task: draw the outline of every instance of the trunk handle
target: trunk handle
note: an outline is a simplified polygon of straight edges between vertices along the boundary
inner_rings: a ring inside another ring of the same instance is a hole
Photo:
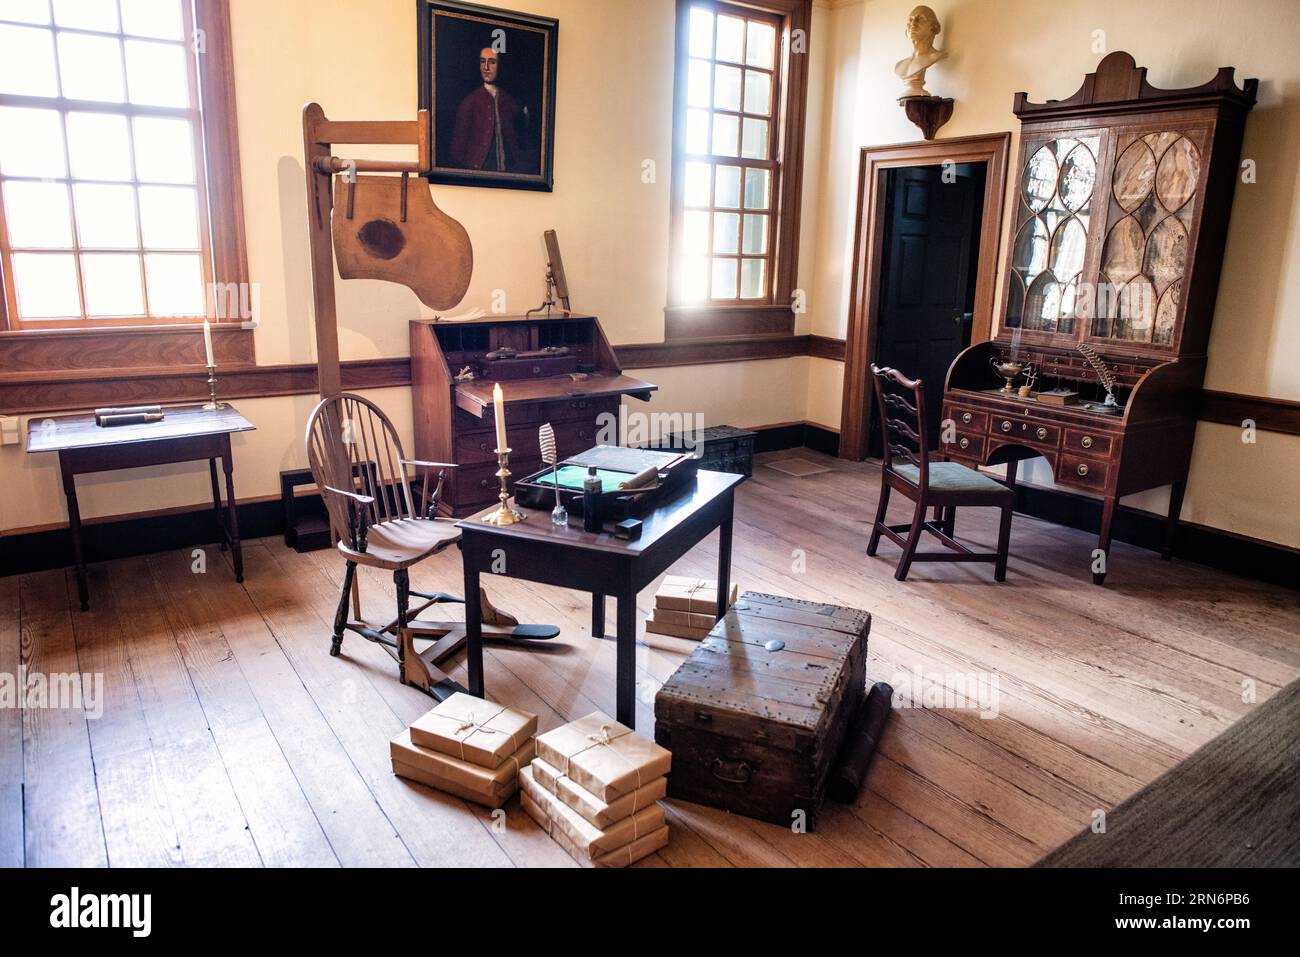
[[[710,769],[713,776],[727,783],[740,784],[747,784],[752,776],[752,767],[746,762],[742,761],[735,765],[735,770],[734,774],[725,773],[727,767],[720,758],[715,758],[710,765]]]

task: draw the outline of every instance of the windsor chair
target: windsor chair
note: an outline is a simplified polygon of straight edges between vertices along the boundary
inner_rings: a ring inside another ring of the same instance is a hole
[[[1005,581],[1010,529],[1015,495],[1014,489],[978,471],[955,462],[930,462],[929,457],[923,381],[911,380],[896,370],[871,364],[880,419],[883,451],[881,491],[866,554],[875,556],[882,534],[903,548],[894,578],[904,581],[913,562],[995,562],[994,580]],[[1002,509],[996,553],[977,553],[953,539],[956,507],[966,505],[996,507]],[[886,514],[891,491],[895,489],[915,503],[912,521],[908,524],[886,525]],[[922,532],[934,534],[949,551],[917,552]],[[935,520],[927,522],[925,518],[928,507],[935,507]]]
[[[338,549],[345,560],[344,581],[334,621],[330,655],[339,656],[346,630],[379,644],[397,661],[400,681],[418,687],[440,700],[464,689],[437,667],[462,647],[466,639],[463,621],[431,622],[416,617],[433,605],[463,603],[466,599],[446,593],[413,591],[410,587],[409,568],[460,541],[461,534],[454,522],[435,517],[447,469],[457,465],[407,459],[394,425],[375,404],[358,395],[345,393],[321,400],[311,414],[305,435],[309,465],[326,505]],[[362,619],[356,575],[358,565],[392,571],[396,590],[396,618],[380,626]],[[477,596],[486,639],[551,639],[560,629],[546,625],[520,625],[512,616],[495,608],[481,589]],[[417,470],[421,492],[418,502],[413,498],[408,468]],[[417,637],[434,641],[425,651],[417,652],[414,642]],[[424,600],[422,605],[411,609],[411,596]],[[353,614],[347,615],[350,597]]]

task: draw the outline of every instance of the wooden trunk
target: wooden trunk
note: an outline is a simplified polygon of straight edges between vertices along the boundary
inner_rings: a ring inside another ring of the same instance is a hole
[[[801,821],[812,831],[825,793],[826,779],[855,709],[865,694],[865,666],[870,615],[862,610],[746,591],[655,696],[656,742],[674,753],[668,786],[669,797],[700,803],[789,827]]]

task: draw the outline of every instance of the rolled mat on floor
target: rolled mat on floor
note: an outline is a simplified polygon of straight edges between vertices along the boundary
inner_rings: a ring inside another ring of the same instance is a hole
[[[876,682],[857,709],[827,782],[827,795],[839,803],[852,803],[856,800],[890,712],[893,693],[892,686],[884,682]]]

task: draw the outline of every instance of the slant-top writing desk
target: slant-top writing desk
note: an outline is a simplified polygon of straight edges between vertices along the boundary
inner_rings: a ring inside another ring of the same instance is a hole
[[[502,385],[511,446],[510,469],[516,480],[541,468],[538,428],[549,421],[553,427],[561,459],[600,444],[618,444],[618,436],[597,437],[604,416],[617,416],[623,395],[647,401],[657,385],[624,375],[596,317],[572,314],[549,317],[500,316],[465,322],[411,321],[410,328],[416,458],[460,465],[449,472],[439,510],[460,518],[495,502],[499,493],[492,393],[494,382]]]

